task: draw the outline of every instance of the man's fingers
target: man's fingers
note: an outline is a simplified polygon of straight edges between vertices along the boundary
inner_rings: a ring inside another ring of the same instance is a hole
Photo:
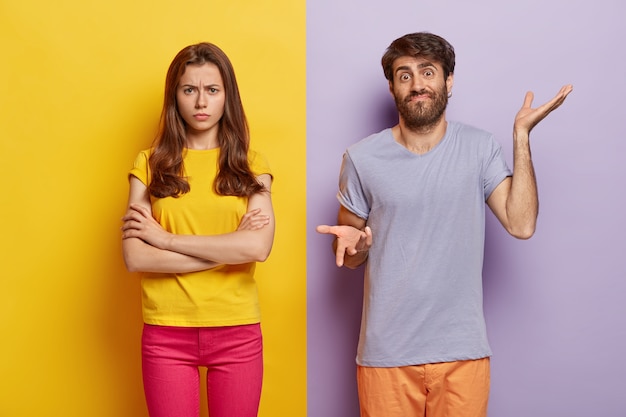
[[[353,256],[357,254],[359,250],[358,248],[364,243],[367,247],[371,246],[372,238],[372,233],[370,228],[366,227],[364,231],[359,230],[351,226],[341,225],[335,226],[323,225],[319,225],[315,228],[317,232],[323,234],[332,234],[336,236],[336,265],[339,267],[343,266],[344,262],[345,256]]]
[[[553,110],[559,107],[565,100],[569,93],[573,90],[573,86],[570,84],[571,85],[566,85],[562,87],[557,95],[553,100],[554,100],[554,102],[552,110]]]
[[[338,246],[336,252],[336,263],[337,267],[342,267],[344,262],[345,252],[345,248],[341,246]]]
[[[373,241],[373,238],[371,228],[368,226],[366,226],[364,230],[365,234],[366,242],[367,247],[370,247]]]
[[[332,233],[331,230],[331,226],[327,225],[319,225],[315,228],[318,233],[327,234]]]
[[[524,107],[530,108],[532,104],[532,102],[534,98],[534,94],[532,91],[528,91],[525,96],[523,106]]]
[[[568,84],[568,85],[563,86],[560,91],[565,97],[573,90],[573,86],[572,84]]]

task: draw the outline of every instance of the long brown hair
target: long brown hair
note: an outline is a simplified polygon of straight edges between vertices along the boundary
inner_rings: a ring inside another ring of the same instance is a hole
[[[215,45],[204,42],[185,47],[176,56],[170,65],[166,76],[164,102],[158,132],[153,144],[153,148],[149,161],[152,176],[148,189],[151,195],[158,198],[173,197],[189,192],[190,186],[183,174],[183,154],[186,144],[186,124],[177,109],[176,91],[180,80],[188,65],[199,65],[210,63],[216,65],[220,72],[224,85],[226,95],[223,115],[219,122],[218,141],[220,151],[218,165],[218,173],[214,182],[214,190],[219,195],[242,196],[247,197],[264,190],[264,186],[257,181],[250,168],[248,160],[249,140],[249,130],[232,64],[223,51]]]

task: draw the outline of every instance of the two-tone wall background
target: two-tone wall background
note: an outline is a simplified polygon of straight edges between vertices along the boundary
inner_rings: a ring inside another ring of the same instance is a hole
[[[454,91],[447,117],[494,131],[510,157],[512,121],[527,90],[534,90],[537,104],[550,99],[563,84],[574,83],[574,91],[563,106],[533,131],[532,139],[541,203],[538,232],[530,241],[514,241],[489,215],[485,262],[485,308],[493,351],[490,417],[626,416],[626,135],[623,123],[626,113],[625,5],[618,0],[437,1],[309,0],[154,1],[0,0],[0,235],[0,417],[45,416],[146,417],[141,383],[139,345],[141,322],[138,275],[125,272],[120,254],[119,228],[127,197],[127,172],[137,152],[151,143],[158,120],[166,68],[178,49],[205,39],[221,46],[234,63],[251,128],[253,146],[267,154],[275,174],[276,241],[270,260],[258,268],[265,340],[266,373],[260,417],[358,417],[354,358],[361,304],[362,272],[336,269],[328,237],[315,234],[315,224],[335,222],[337,177],[343,149],[360,138],[397,122],[379,62],[385,47],[397,36],[425,29],[445,36],[458,51]]]

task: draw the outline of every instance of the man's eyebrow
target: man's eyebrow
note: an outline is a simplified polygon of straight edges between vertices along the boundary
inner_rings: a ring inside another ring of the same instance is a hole
[[[427,61],[427,62],[422,63],[418,65],[418,69],[419,68],[431,67],[436,68],[435,64]]]
[[[420,69],[428,67],[436,68],[434,63],[428,61],[418,64],[418,69]],[[404,65],[397,67],[394,73],[398,73],[400,71],[410,71],[412,67],[405,65]]]
[[[397,73],[401,71],[404,71],[412,69],[408,66],[400,66],[393,72]]]

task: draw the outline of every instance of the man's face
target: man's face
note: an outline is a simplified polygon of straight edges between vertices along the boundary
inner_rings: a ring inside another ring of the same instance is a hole
[[[409,129],[416,130],[427,128],[436,124],[442,117],[447,106],[448,94],[452,87],[453,79],[452,73],[444,80],[442,66],[425,58],[415,58],[406,56],[396,59],[393,68],[393,83],[390,81],[390,90],[394,98],[399,114]]]

